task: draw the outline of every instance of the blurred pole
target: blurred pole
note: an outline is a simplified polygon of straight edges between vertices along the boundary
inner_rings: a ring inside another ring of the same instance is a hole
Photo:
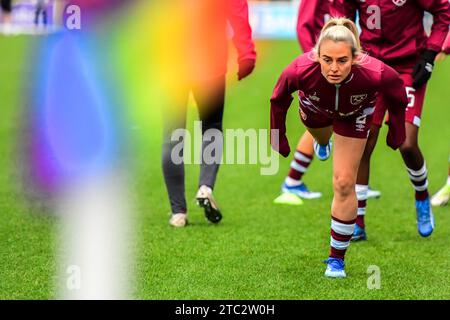
[[[97,18],[94,24],[85,23],[82,30],[70,31],[66,30],[44,38],[38,44],[33,54],[35,71],[32,87],[31,103],[30,171],[33,182],[45,194],[51,195],[54,212],[63,219],[59,245],[60,250],[57,283],[57,299],[131,299],[133,252],[131,216],[131,205],[128,192],[130,175],[128,148],[128,125],[125,105],[109,53],[110,43],[100,40],[106,38],[111,30],[95,29],[93,24],[100,25],[104,18],[100,13],[110,13],[106,4],[105,7],[96,7]],[[82,8],[87,14],[91,9],[87,6]]]
[[[59,202],[59,213],[63,216],[62,249],[60,258],[59,291],[58,298],[65,299],[131,299],[131,274],[130,265],[132,261],[131,245],[129,222],[130,209],[127,200],[124,178],[116,172],[100,179],[94,179],[65,192]]]

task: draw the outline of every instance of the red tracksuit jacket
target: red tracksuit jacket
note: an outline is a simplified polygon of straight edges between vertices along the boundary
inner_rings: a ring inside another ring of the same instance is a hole
[[[224,75],[227,71],[228,51],[227,22],[233,28],[233,42],[238,52],[238,62],[248,59],[256,60],[255,46],[252,40],[252,32],[249,22],[247,0],[168,0],[173,8],[177,11],[174,15],[174,21],[167,21],[166,37],[170,43],[172,32],[176,33],[173,41],[179,41],[176,46],[169,46],[178,50],[178,55],[187,78],[191,80],[207,80]],[[105,10],[127,3],[128,0],[72,0],[71,4],[79,5],[83,13],[90,15],[99,14]],[[184,39],[177,39],[182,32]],[[177,15],[182,11],[182,16]]]
[[[243,60],[248,59],[256,59],[255,47],[252,38],[252,32],[249,22],[247,0],[181,0],[182,5],[186,6],[186,17],[188,22],[188,26],[186,31],[187,43],[187,48],[184,53],[181,47],[180,58],[184,58],[188,64],[192,67],[189,73],[195,80],[201,80],[221,76],[225,74],[227,70],[228,52],[227,23],[228,21],[233,31],[233,42],[237,50],[238,56],[238,63]]]
[[[382,93],[388,103],[390,115],[387,144],[394,149],[398,148],[405,140],[405,109],[408,103],[403,82],[396,71],[376,58],[366,55],[362,56],[359,64],[353,66],[347,81],[342,82],[337,94],[336,86],[327,82],[321,72],[320,64],[316,61],[314,53],[308,52],[298,57],[284,70],[277,83],[271,98],[271,130],[279,129],[279,145],[272,139],[271,143],[274,149],[284,156],[288,155],[290,150],[286,135],[285,121],[287,112],[293,99],[291,94],[298,91],[300,97],[304,97],[313,94],[320,97],[320,101],[315,102],[316,107],[322,110],[330,116],[339,117],[339,113],[346,114],[361,108],[360,104],[364,103],[364,107],[374,107],[375,98],[378,92]],[[368,94],[366,99],[358,104],[351,103],[352,95]],[[338,111],[334,107],[338,105]]]
[[[449,29],[450,19],[450,5],[448,0],[334,0],[330,0],[330,12],[332,16],[345,16],[355,21],[356,12],[358,9],[360,16],[360,23],[362,30],[360,37],[363,49],[367,51],[370,55],[390,64],[397,64],[403,60],[416,59],[424,49],[440,52]],[[427,38],[423,25],[424,10],[430,12],[433,16],[432,34]]]

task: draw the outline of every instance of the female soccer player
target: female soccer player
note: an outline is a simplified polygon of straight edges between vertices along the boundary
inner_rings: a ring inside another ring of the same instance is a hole
[[[434,227],[434,220],[430,204],[428,190],[427,167],[418,143],[418,136],[427,82],[431,76],[436,55],[440,52],[449,29],[450,19],[450,5],[448,0],[419,0],[415,1],[367,0],[363,2],[354,0],[333,0],[330,9],[333,16],[344,16],[354,20],[358,11],[362,31],[361,42],[364,50],[395,69],[404,81],[409,102],[406,111],[406,139],[400,150],[409,177],[415,192],[416,215],[418,231],[421,236],[426,237],[432,234]],[[367,191],[369,179],[370,160],[389,103],[381,96],[378,100],[370,132],[359,170],[357,182],[357,194],[359,199],[357,224],[353,240],[366,239],[364,217],[366,210]],[[433,15],[433,23],[429,38],[424,32],[423,19],[425,10]]]
[[[394,70],[380,61],[361,52],[358,32],[354,23],[347,19],[342,18],[330,20],[323,28],[314,50],[298,57],[284,70],[277,83],[271,99],[271,141],[273,148],[285,157],[289,155],[290,150],[286,135],[285,121],[287,112],[292,100],[292,93],[298,90],[301,120],[314,138],[314,148],[318,157],[325,161],[330,155],[332,146],[331,137],[334,132],[334,147],[333,180],[334,196],[332,208],[330,255],[326,261],[327,265],[325,275],[329,277],[345,277],[344,257],[354,230],[357,208],[357,200],[355,192],[355,186],[358,168],[363,153],[375,106],[375,99],[378,92],[382,93],[389,102],[390,120],[390,128],[387,140],[388,145],[395,149],[401,145],[405,138],[404,116],[407,100],[402,81]]]
[[[297,147],[290,165],[290,169],[282,185],[281,190],[284,193],[289,193],[294,194],[303,199],[313,199],[322,197],[320,192],[310,191],[304,182],[303,178],[312,162],[314,153],[313,144],[313,138],[309,132],[305,131],[298,142]],[[312,50],[323,26],[330,18],[330,0],[309,0],[300,2],[297,24],[297,35],[298,41],[303,52],[307,52]],[[367,198],[378,198],[382,195],[379,191],[368,188]]]
[[[290,169],[280,190],[284,193],[292,193],[303,199],[314,199],[319,198],[323,195],[319,192],[310,191],[302,179],[306,173],[313,159],[314,152],[313,145],[313,138],[309,132],[305,131],[298,142],[294,156],[290,165]],[[303,52],[308,52],[312,50],[316,42],[318,36],[325,23],[329,18],[329,0],[311,0],[300,2],[297,24],[297,35],[298,41]]]
[[[13,29],[12,24],[12,0],[1,0],[0,3],[2,14],[2,18],[1,20],[3,32],[6,34],[8,34],[12,33]]]

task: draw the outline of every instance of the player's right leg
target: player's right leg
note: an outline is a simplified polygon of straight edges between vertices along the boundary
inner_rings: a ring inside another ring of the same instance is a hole
[[[193,93],[198,106],[199,113],[202,124],[202,158],[200,170],[199,187],[196,197],[198,205],[204,209],[205,218],[212,223],[219,223],[222,218],[222,214],[212,193],[214,188],[222,156],[223,148],[223,128],[222,124],[223,118],[225,98],[225,75],[220,77],[196,84],[193,89]],[[213,152],[205,152],[213,147]]]

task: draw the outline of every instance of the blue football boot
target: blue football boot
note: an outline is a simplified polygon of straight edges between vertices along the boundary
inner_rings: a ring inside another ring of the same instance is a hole
[[[364,228],[362,228],[356,224],[355,223],[355,227],[354,232],[352,236],[351,241],[367,240],[367,236]]]
[[[316,155],[319,160],[324,161],[328,159],[330,157],[332,148],[332,143],[331,139],[330,139],[327,145],[322,145],[318,144],[314,139],[313,148],[314,146],[314,151]]]
[[[423,237],[428,237],[433,232],[434,228],[434,217],[431,209],[429,197],[424,200],[416,200],[416,204],[417,224],[419,234]]]
[[[336,278],[344,278],[346,277],[344,260],[337,258],[331,258],[331,257],[326,260],[323,262],[327,264],[327,268],[325,272],[325,276],[327,277]]]
[[[289,186],[284,182],[281,189],[283,193],[290,193],[294,194],[303,199],[316,199],[321,197],[323,195],[319,192],[316,192],[310,191],[304,183],[301,184],[297,186]]]

